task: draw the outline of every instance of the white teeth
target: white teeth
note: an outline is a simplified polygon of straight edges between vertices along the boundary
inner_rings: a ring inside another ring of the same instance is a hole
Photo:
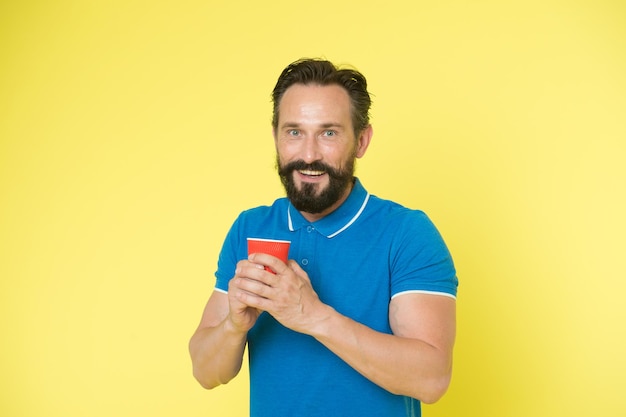
[[[326,172],[322,171],[317,171],[303,170],[298,172],[302,173],[301,174],[309,176],[320,176],[324,174]]]

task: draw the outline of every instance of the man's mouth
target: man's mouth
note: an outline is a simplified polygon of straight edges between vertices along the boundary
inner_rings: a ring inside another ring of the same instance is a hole
[[[321,176],[325,174],[325,171],[305,170],[298,170],[299,173],[305,176],[312,177],[317,177]]]

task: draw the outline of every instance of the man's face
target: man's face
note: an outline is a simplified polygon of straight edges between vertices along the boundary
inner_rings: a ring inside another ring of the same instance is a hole
[[[287,89],[279,103],[279,118],[275,138],[278,170],[289,199],[299,211],[314,214],[326,214],[338,207],[347,197],[351,189],[354,173],[355,158],[362,156],[367,146],[363,147],[355,138],[352,125],[350,100],[347,92],[341,87],[336,85],[324,86],[295,84]]]

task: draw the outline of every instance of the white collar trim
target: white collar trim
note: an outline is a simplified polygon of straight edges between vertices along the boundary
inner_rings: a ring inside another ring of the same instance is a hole
[[[337,231],[327,236],[329,239],[334,237],[344,231],[352,225],[360,216],[364,210],[368,202],[370,197],[370,193],[367,193],[365,198],[361,206],[358,211],[353,217],[350,221]],[[289,206],[287,207],[288,223],[289,230],[293,232],[295,230],[293,226],[293,222],[290,214]]]

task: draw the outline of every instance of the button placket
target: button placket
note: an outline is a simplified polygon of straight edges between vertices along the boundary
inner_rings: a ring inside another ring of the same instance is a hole
[[[313,255],[315,237],[312,233],[315,231],[315,227],[312,225],[308,225],[305,229],[307,233],[305,240],[306,240],[305,249],[302,254],[300,261],[301,266],[305,266],[309,265],[310,261],[310,255]]]

